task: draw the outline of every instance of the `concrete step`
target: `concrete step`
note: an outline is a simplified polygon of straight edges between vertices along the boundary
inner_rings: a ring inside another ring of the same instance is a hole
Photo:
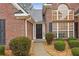
[[[32,42],[36,43],[41,43],[45,42],[45,39],[37,39]]]

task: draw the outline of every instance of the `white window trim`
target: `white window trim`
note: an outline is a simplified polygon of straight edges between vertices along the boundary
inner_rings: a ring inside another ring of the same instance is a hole
[[[67,20],[69,20],[69,10],[68,13]]]
[[[74,29],[74,21],[73,24],[73,37],[75,37],[74,34],[75,36]]]
[[[68,39],[69,37],[69,22],[67,23],[68,27]],[[70,9],[68,12],[68,15],[67,20],[69,20],[69,13]]]
[[[59,19],[58,16],[58,9],[57,12],[57,21]]]
[[[58,21],[57,24],[57,39],[59,36],[59,30]]]

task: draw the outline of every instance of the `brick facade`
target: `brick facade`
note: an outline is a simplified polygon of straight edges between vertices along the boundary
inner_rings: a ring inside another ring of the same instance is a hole
[[[8,47],[9,41],[14,38],[20,36],[24,36],[25,34],[25,30],[24,32],[25,28],[25,21],[20,19],[18,21],[14,15],[15,11],[16,11],[15,7],[11,4],[7,3],[9,4],[5,3],[1,4],[0,2],[0,19],[4,19],[5,21],[5,44],[7,49]]]
[[[46,29],[46,32],[48,32],[49,31],[49,22],[53,22],[53,14],[52,14],[52,10],[58,10],[58,7],[60,4],[66,4],[70,10],[74,10],[74,14],[79,9],[79,3],[68,3],[68,4],[67,3],[53,3],[52,5],[48,5],[48,6],[44,7],[44,11],[43,11],[43,14],[46,14],[44,15],[45,17],[44,18],[45,18],[45,23],[47,24],[45,26],[46,28],[45,29]],[[79,24],[78,17],[77,20],[74,18],[74,24],[75,22],[78,22],[78,24]],[[71,18],[75,16],[69,16]],[[78,33],[79,33],[79,30],[78,30]],[[79,34],[78,34],[78,37],[79,37]],[[75,35],[75,32],[74,35]],[[79,27],[78,28],[79,29]],[[79,25],[78,26],[79,26]]]
[[[27,37],[30,37],[28,38],[33,39],[33,24],[31,22],[27,21]]]
[[[5,44],[7,49],[8,47],[8,45],[11,39],[12,39],[19,36],[25,36],[25,20],[21,19],[16,19],[16,16],[15,18],[14,13],[18,10],[11,4],[7,3],[3,3],[1,4],[0,2],[0,19],[6,20],[5,21]],[[49,6],[44,9],[45,13],[44,11],[45,18],[44,16],[45,26],[45,32],[46,32],[49,30],[48,26],[49,22],[52,22],[52,9],[56,10],[60,4],[54,4],[56,3],[52,4],[52,6]],[[27,36],[31,39],[33,39],[33,23],[29,21],[27,21]],[[77,4],[67,4],[69,8],[75,11],[79,8],[79,4],[75,3]],[[77,18],[78,24],[79,26],[79,21],[78,20],[79,18]],[[76,22],[76,21],[74,18],[75,22]],[[79,30],[79,27],[78,28]],[[78,30],[78,32],[79,32],[79,31]],[[78,36],[79,36],[79,35],[78,34]]]

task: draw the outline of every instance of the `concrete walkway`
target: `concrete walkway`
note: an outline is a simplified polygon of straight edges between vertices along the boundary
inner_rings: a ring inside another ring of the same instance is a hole
[[[44,42],[35,42],[34,45],[33,49],[34,55],[35,56],[49,56],[49,55],[46,51],[44,47]]]

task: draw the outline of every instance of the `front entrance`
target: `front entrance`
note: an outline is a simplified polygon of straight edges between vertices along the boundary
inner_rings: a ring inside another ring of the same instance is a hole
[[[42,24],[36,24],[36,39],[42,39]]]

